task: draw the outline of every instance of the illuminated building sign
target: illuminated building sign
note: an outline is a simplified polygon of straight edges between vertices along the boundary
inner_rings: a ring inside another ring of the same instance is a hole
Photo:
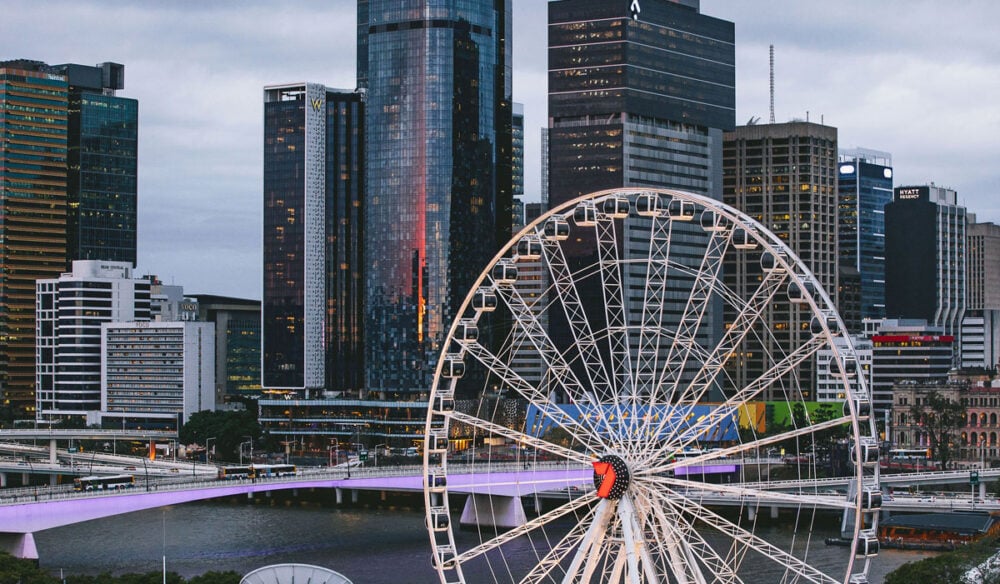
[[[900,187],[895,189],[895,200],[900,201],[911,200],[928,201],[929,197],[929,188],[924,186],[922,187]]]

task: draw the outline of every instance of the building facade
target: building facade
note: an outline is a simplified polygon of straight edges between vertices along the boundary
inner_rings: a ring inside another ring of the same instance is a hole
[[[198,306],[198,321],[215,323],[215,346],[216,350],[215,365],[216,376],[215,385],[215,401],[217,405],[227,403],[234,397],[255,398],[261,396],[261,301],[201,294],[193,296]]]
[[[150,284],[148,280],[133,277],[131,262],[79,260],[73,262],[73,271],[54,279],[41,279],[36,282],[36,422],[52,423],[67,419],[86,420],[100,410],[102,395],[101,376],[101,325],[109,322],[150,320]]]
[[[844,388],[844,380],[837,366],[831,367],[833,360],[833,350],[825,347],[817,352],[816,374],[815,385],[816,394],[815,401],[826,402],[843,403],[846,399]],[[864,377],[870,386],[871,380],[872,352],[872,340],[860,336],[852,336],[852,342],[857,360],[858,375]],[[847,349],[847,339],[842,336],[834,337],[835,347],[840,351]]]
[[[899,383],[912,384],[944,382],[951,369],[955,343],[955,336],[942,334],[942,327],[931,327],[924,321],[915,319],[909,320],[886,319],[872,338],[871,394],[873,411],[880,417],[892,409],[894,401],[893,388]]]
[[[105,323],[101,325],[101,347],[102,363],[100,371],[101,384],[104,388],[100,404],[101,424],[104,428],[177,430],[196,412],[215,409],[214,389],[215,379],[214,323],[179,321],[175,322],[125,322]]]
[[[0,275],[0,403],[10,416],[32,418],[35,414],[35,280],[57,278],[66,268],[66,245],[68,118],[68,84],[65,76],[47,70],[41,63],[30,61],[0,61],[0,218]]]
[[[835,298],[839,287],[838,252],[837,128],[808,122],[794,121],[786,123],[741,126],[726,134],[724,157],[724,202],[744,212],[782,239],[811,271],[827,294]],[[765,309],[763,327],[769,334],[746,340],[738,350],[743,358],[730,360],[729,370],[737,387],[742,387],[760,376],[794,348],[801,346],[811,334],[808,325],[811,315],[807,307],[790,302],[785,295],[779,293]],[[740,298],[750,298],[764,272],[760,262],[761,251],[740,251],[724,265],[724,281]],[[798,367],[793,385],[800,388],[803,399],[814,400],[815,359],[808,359]],[[765,395],[764,400],[778,399],[776,395]],[[727,314],[727,321],[735,315]]]
[[[78,259],[129,262],[135,265],[137,258],[137,163],[138,141],[138,100],[116,95],[124,86],[124,66],[116,63],[102,63],[96,66],[70,64],[53,66],[68,79],[68,111],[69,145],[68,152],[67,263]]]
[[[967,239],[967,278],[966,311],[962,320],[961,341],[961,368],[966,369],[978,368],[992,369],[1000,365],[1000,226],[989,222],[981,223],[977,222],[974,214],[968,212]]]
[[[510,239],[512,208],[511,160],[512,137],[510,33],[511,1],[358,0],[358,84],[368,91],[366,157],[365,242],[367,269],[365,334],[366,388],[382,400],[415,399],[429,390],[437,360],[449,327],[475,279],[502,243]]]
[[[885,207],[886,235],[886,313],[889,318],[924,319],[931,325],[943,327],[944,335],[958,335],[966,307],[966,234],[967,220],[965,208],[958,204],[956,191],[932,185],[895,187],[893,201]]]
[[[845,270],[858,274],[858,304],[843,295],[838,295],[838,307],[849,333],[856,334],[861,332],[861,320],[865,318],[879,319],[885,317],[885,225],[884,208],[893,198],[893,174],[891,154],[865,149],[840,150],[838,170],[838,257],[842,275]],[[847,310],[847,307],[857,305],[857,310]],[[842,284],[841,290],[852,290]]]
[[[301,393],[325,391],[360,391],[363,379],[362,316],[364,253],[363,229],[364,157],[364,92],[336,90],[309,83],[265,87],[264,94],[264,272],[262,311],[262,350],[261,383],[265,389]]]

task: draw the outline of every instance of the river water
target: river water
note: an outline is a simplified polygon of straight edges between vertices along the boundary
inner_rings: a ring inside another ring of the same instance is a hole
[[[41,566],[52,573],[86,574],[160,571],[164,554],[168,569],[188,577],[211,571],[232,570],[242,574],[266,565],[291,562],[320,565],[338,571],[357,584],[413,584],[437,582],[429,561],[429,542],[420,509],[406,507],[348,506],[259,498],[252,503],[237,499],[193,503],[111,517],[35,533]],[[881,583],[885,574],[904,563],[928,554],[885,549],[877,559],[871,572],[873,584]],[[847,549],[817,544],[810,553],[811,563],[822,569],[845,565]],[[534,556],[532,550],[509,550],[508,561],[528,563]],[[766,537],[778,542],[787,528],[774,524]],[[485,573],[465,575],[470,582],[492,581]],[[819,540],[835,534],[832,527],[813,536]],[[764,584],[772,579],[765,572],[756,580]],[[459,537],[472,538],[473,534],[464,531]]]

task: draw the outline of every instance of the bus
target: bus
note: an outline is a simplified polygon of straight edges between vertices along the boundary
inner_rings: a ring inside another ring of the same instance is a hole
[[[89,476],[79,477],[74,479],[74,491],[80,491],[109,490],[116,490],[132,488],[135,486],[135,479],[133,475],[115,475],[111,476]]]
[[[260,478],[294,476],[298,473],[297,472],[295,465],[287,464],[278,464],[268,465],[254,465],[252,468],[254,477]]]
[[[249,465],[245,466],[241,465],[239,466],[225,466],[220,468],[218,472],[218,479],[223,480],[235,480],[252,478],[253,467]]]
[[[911,470],[911,469],[930,468],[937,466],[935,462],[930,460],[930,450],[926,447],[922,448],[897,448],[889,450],[888,468]]]
[[[225,466],[219,469],[218,476],[219,480],[236,480],[292,476],[296,476],[297,472],[295,465],[287,464],[256,464],[253,465]]]

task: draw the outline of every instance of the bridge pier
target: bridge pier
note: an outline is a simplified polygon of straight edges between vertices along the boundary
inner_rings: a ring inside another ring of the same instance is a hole
[[[29,485],[30,481],[30,474],[27,472],[23,472],[21,475],[21,480],[22,486],[26,486]]]
[[[343,489],[338,487],[339,488],[335,488],[335,494],[336,504],[340,506],[343,502]]]
[[[7,487],[7,473],[3,472],[0,472],[0,488],[4,488]]]
[[[752,522],[755,521],[756,517],[757,510],[756,506],[748,506],[747,509],[748,520]]]
[[[17,558],[39,560],[38,553],[32,533],[0,533],[0,549],[5,551]]]
[[[985,482],[980,482],[978,486],[979,486],[979,497],[980,501],[985,501],[986,497],[986,486]]]
[[[247,499],[249,500],[253,500],[254,496],[254,494],[251,490],[251,492],[247,492]]]
[[[477,526],[487,526],[506,529],[518,527],[527,522],[526,515],[519,496],[505,496],[472,494],[468,496],[460,520],[460,525]]]
[[[350,490],[351,494],[351,502],[355,505],[358,501],[358,497],[359,493],[357,489],[352,489]]]
[[[770,508],[770,515],[771,519],[778,519],[779,515],[779,510],[778,506],[774,505],[773,504]]]
[[[55,438],[49,440],[49,463],[53,464],[57,464],[57,446],[56,444],[57,442]]]

